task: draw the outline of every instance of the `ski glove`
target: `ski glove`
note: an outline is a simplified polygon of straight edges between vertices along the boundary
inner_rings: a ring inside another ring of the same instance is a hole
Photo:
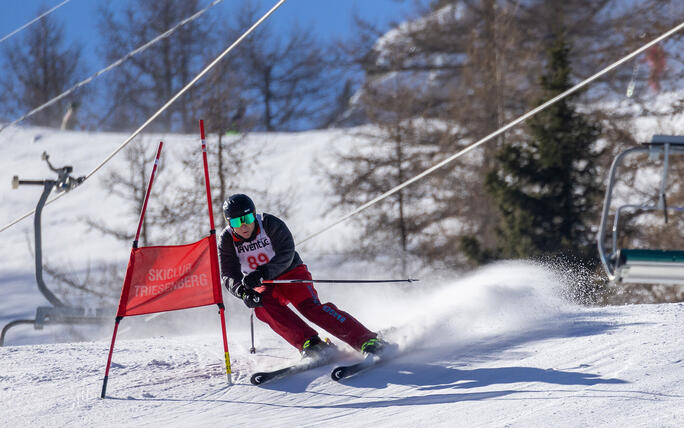
[[[224,286],[229,289],[232,294],[243,301],[247,307],[251,308],[255,308],[264,305],[261,301],[261,294],[255,291],[244,286],[241,281],[235,281],[224,276],[223,280]]]
[[[242,299],[245,304],[249,308],[255,308],[263,306],[261,294],[251,289],[245,289],[242,295]]]
[[[261,281],[264,276],[262,272],[257,268],[256,270],[246,275],[243,279],[243,283],[247,288],[252,289],[261,286]]]

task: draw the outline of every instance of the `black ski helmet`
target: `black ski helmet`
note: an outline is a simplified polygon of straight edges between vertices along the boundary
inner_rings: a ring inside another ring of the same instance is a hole
[[[250,213],[256,214],[255,206],[252,200],[245,194],[233,194],[224,202],[223,207],[224,217],[228,220],[231,218],[235,218],[243,216]]]

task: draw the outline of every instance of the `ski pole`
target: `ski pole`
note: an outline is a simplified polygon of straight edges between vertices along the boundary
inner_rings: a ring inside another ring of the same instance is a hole
[[[253,309],[250,317],[250,321],[251,341],[251,346],[250,350],[249,350],[251,354],[255,354],[254,334],[254,312]]]
[[[418,282],[420,279],[412,279],[396,279],[374,280],[368,280],[364,279],[356,280],[332,279],[298,279],[264,280],[261,281],[262,284],[285,284],[308,283],[379,283],[388,283],[405,282],[409,283],[414,282]]]

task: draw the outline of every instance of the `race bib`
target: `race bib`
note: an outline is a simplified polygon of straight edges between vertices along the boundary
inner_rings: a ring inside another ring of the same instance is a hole
[[[275,254],[271,241],[265,232],[262,223],[262,219],[261,215],[256,215],[256,219],[258,226],[259,232],[254,240],[243,242],[233,242],[241,267],[241,270],[244,275],[254,271],[259,266],[269,262]]]

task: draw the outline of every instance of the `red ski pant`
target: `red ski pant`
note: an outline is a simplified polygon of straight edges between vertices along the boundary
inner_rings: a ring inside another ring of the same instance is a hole
[[[339,309],[330,302],[322,304],[312,283],[298,283],[294,284],[273,284],[265,286],[262,292],[262,306],[255,309],[256,317],[266,323],[278,334],[300,351],[305,341],[317,335],[316,331],[312,328],[287,306],[289,302],[306,318],[356,349],[360,349],[363,343],[377,335],[369,330],[349,314]],[[302,264],[276,278],[277,279],[313,279],[306,266]]]

